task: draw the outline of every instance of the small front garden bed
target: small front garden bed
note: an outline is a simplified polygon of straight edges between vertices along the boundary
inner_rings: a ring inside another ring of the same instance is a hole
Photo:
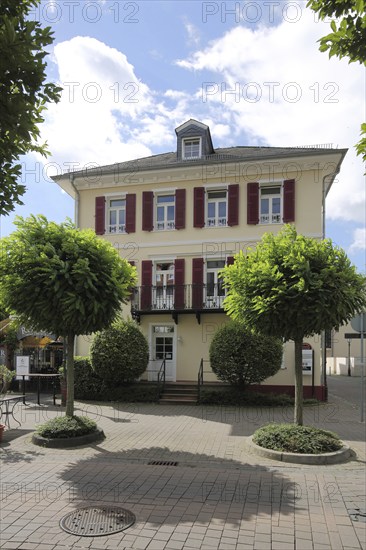
[[[36,433],[41,436],[47,438],[58,438],[56,439],[75,437],[92,433],[98,428],[95,422],[87,417],[72,416],[74,417],[66,416],[54,418],[37,427]]]
[[[89,444],[104,439],[104,434],[102,430],[98,428],[95,422],[87,417],[71,416],[63,416],[54,418],[39,426],[32,437],[32,442],[37,445],[45,447],[62,448],[74,447]]]
[[[37,445],[45,447],[62,448],[73,447],[88,444],[103,439],[104,435],[103,431],[99,429],[95,422],[87,417],[68,416],[57,417],[48,421],[44,424],[39,426],[32,437],[32,442]]]
[[[335,433],[329,431],[307,426],[302,426],[294,424],[270,424],[256,430],[252,439],[255,444],[266,449],[282,452],[306,454],[317,454],[334,452],[339,450],[343,447],[343,443]]]

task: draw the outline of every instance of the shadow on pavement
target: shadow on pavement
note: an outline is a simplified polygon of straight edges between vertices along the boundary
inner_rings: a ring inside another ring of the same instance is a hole
[[[297,501],[301,499],[301,488],[280,472],[272,471],[263,466],[254,466],[237,462],[233,460],[218,459],[214,455],[198,454],[187,452],[171,451],[165,447],[154,447],[115,452],[108,452],[97,447],[101,454],[69,464],[60,475],[63,481],[69,484],[69,500],[76,508],[91,505],[102,504],[131,506],[139,521],[147,521],[158,525],[165,524],[175,524],[179,521],[198,521],[227,520],[233,525],[239,525],[243,519],[249,520],[266,516],[270,519],[276,513],[286,516],[302,510]],[[149,461],[159,461],[162,465],[149,465]],[[172,463],[178,462],[176,466],[163,464],[167,462]]]

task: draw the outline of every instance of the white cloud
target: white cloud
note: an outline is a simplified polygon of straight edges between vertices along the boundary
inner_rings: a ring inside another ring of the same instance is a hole
[[[184,18],[184,26],[188,36],[188,44],[192,46],[198,46],[200,42],[200,33],[199,29],[186,18]]]
[[[55,46],[52,58],[58,70],[60,84],[64,89],[60,103],[49,107],[45,124],[42,127],[42,139],[47,140],[52,156],[50,161],[59,165],[61,169],[69,168],[69,163],[75,163],[74,169],[83,168],[88,162],[100,165],[125,161],[152,155],[151,147],[173,150],[175,146],[174,128],[186,120],[190,118],[192,97],[190,93],[170,89],[160,94],[151,89],[136,76],[134,68],[123,53],[94,38],[78,36]],[[51,169],[46,174],[51,175],[55,171]]]
[[[353,231],[353,241],[349,249],[349,253],[353,253],[359,250],[365,250],[366,252],[366,229],[365,227],[363,228],[359,228]]]
[[[130,130],[131,122],[136,121],[141,113],[151,107],[151,97],[148,87],[136,77],[133,66],[129,63],[125,55],[118,51],[93,38],[80,36],[55,45],[53,58],[58,68],[60,83],[64,89],[60,103],[49,107],[46,123],[42,126],[42,137],[47,139],[52,155],[52,160],[61,164],[65,162],[78,162],[82,165],[88,162],[94,162],[98,164],[106,164],[149,155],[152,150],[135,138]]]
[[[176,62],[182,68],[202,74],[202,84],[195,94],[218,123],[230,124],[232,136],[238,146],[238,136],[246,135],[248,141],[242,145],[267,144],[271,146],[281,146],[312,145],[330,143],[335,147],[350,149],[343,163],[341,172],[329,195],[327,213],[330,218],[359,221],[363,220],[365,209],[365,196],[362,161],[354,154],[353,146],[359,139],[361,118],[364,107],[364,69],[354,64],[349,65],[347,60],[330,59],[318,50],[318,38],[330,31],[327,24],[314,22],[314,14],[309,10],[304,10],[298,23],[283,22],[277,26],[266,27],[262,24],[254,29],[237,26],[209,44],[206,48],[195,52],[191,57]]]

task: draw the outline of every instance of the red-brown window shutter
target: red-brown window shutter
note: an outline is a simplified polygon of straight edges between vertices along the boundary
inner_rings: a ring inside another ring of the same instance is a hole
[[[126,232],[128,233],[132,233],[136,231],[136,194],[127,194],[126,197]]]
[[[203,258],[194,258],[192,261],[192,307],[197,309],[201,309],[203,305],[203,285],[204,267],[204,263]]]
[[[227,256],[226,263],[227,266],[232,265],[234,264],[235,258],[233,256],[229,256],[228,258]]]
[[[238,225],[239,221],[239,184],[233,184],[228,186],[228,225],[233,226]]]
[[[186,205],[186,189],[177,189],[175,195],[175,229],[185,229]]]
[[[152,301],[152,261],[148,260],[143,260],[141,263],[141,310],[150,310]]]
[[[105,198],[104,196],[100,196],[95,198],[95,233],[98,235],[103,235],[105,232]]]
[[[285,180],[283,185],[284,193],[283,221],[284,223],[295,222],[295,180],[293,179],[291,180]]]
[[[258,182],[251,182],[247,184],[247,224],[259,224],[259,186]]]
[[[184,309],[185,304],[184,299],[185,294],[184,291],[184,279],[185,259],[175,259],[175,269],[174,278],[175,276],[174,282],[175,286],[174,309]]]
[[[194,227],[199,228],[204,228],[204,221],[205,191],[203,187],[195,187],[194,190]]]
[[[142,195],[142,230],[147,231],[153,231],[153,217],[154,197],[153,192],[149,191],[144,191]]]

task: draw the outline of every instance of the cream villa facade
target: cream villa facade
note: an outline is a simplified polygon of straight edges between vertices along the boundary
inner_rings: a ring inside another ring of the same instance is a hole
[[[298,232],[320,239],[324,234],[325,198],[339,170],[346,151],[330,148],[234,147],[214,149],[209,127],[195,120],[189,120],[176,129],[177,151],[89,170],[64,174],[53,179],[75,199],[75,223],[81,228],[94,228],[96,233],[113,244],[124,258],[137,267],[138,285],[128,305],[124,307],[124,314],[132,316],[140,325],[149,342],[151,358],[147,378],[153,381],[164,357],[166,361],[166,376],[169,381],[196,381],[201,359],[208,362],[210,341],[217,328],[229,320],[223,310],[224,291],[218,272],[233,261],[235,254],[255,245],[266,231],[278,232],[285,223],[295,223]],[[304,375],[305,395],[323,398],[320,338],[308,340],[304,356]],[[294,354],[292,344],[287,343],[284,352],[283,369],[262,384],[263,391],[290,391],[294,383]],[[90,340],[79,338],[77,345],[77,355],[88,354]],[[207,380],[215,380],[214,374],[205,374]],[[204,370],[210,370],[207,362]]]

